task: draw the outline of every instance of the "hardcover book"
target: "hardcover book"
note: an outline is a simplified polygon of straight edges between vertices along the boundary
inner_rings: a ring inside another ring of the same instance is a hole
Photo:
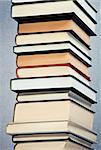
[[[95,132],[92,132],[92,131],[85,128],[73,122],[69,121],[55,121],[53,122],[38,122],[34,123],[36,122],[30,123],[31,122],[27,123],[13,123],[8,125],[7,129],[7,133],[13,135],[25,135],[23,134],[27,135],[30,134],[28,135],[36,134],[34,135],[39,134],[55,134],[53,133],[61,134],[72,133],[79,136],[87,141],[91,143],[95,143],[96,141],[96,136],[97,136]]]
[[[80,95],[81,95],[87,99],[91,100],[96,101],[96,91],[94,90],[90,87],[85,84],[73,76],[67,75],[69,76],[62,77],[58,77],[42,78],[38,78],[26,79],[28,78],[24,79],[15,79],[11,80],[11,89],[14,91],[19,93],[20,92],[25,92],[29,91],[32,92],[32,91],[36,92],[40,91],[41,92],[53,90],[67,90],[65,89],[69,90],[70,89],[74,91]]]
[[[78,104],[79,104],[87,109],[91,110],[91,108],[92,104],[96,103],[92,100],[90,101],[86,99],[81,96],[78,95],[78,94],[71,91],[70,90],[66,91],[55,91],[57,90],[46,93],[48,92],[41,93],[39,91],[38,93],[30,92],[22,93],[18,93],[16,99],[19,103],[26,102],[26,103],[29,102],[41,102],[56,101],[62,101],[66,100],[64,101],[68,100],[66,101],[70,100],[77,103]]]
[[[55,101],[43,102],[39,102],[33,103],[35,102],[25,103],[18,103],[15,105],[14,114],[13,119],[14,117],[14,123],[18,123],[35,122],[39,122],[56,121],[62,121],[66,120],[71,121],[77,123],[82,126],[86,127],[88,129],[92,129],[93,122],[94,116],[94,112],[85,108],[73,101],[67,100],[69,101]],[[81,115],[78,117],[79,113]]]
[[[83,82],[88,85],[90,84],[90,77],[89,77],[84,74],[79,70],[70,64],[63,65],[61,64],[59,65],[53,65],[52,67],[52,65],[44,67],[25,67],[17,68],[16,73],[17,77],[20,78],[26,78],[39,77],[43,77],[58,76],[72,75],[74,76]]]
[[[36,150],[48,150],[46,149],[51,150],[68,150],[66,149],[70,150],[68,149],[73,150],[73,149],[78,150],[92,150],[92,149],[88,147],[78,143],[79,142],[76,142],[70,139],[68,139],[64,141],[59,141],[45,142],[38,142],[30,143],[32,142],[26,143],[22,143],[18,144],[15,146],[15,150],[33,150],[33,146],[35,149]]]

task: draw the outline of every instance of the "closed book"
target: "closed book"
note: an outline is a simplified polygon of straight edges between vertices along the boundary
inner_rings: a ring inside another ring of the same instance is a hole
[[[70,41],[74,43],[76,46],[76,43],[79,43],[79,46],[83,45],[89,49],[90,49],[88,45],[83,43],[77,36],[74,36],[73,32],[65,31],[57,31],[52,32],[42,33],[38,33],[22,34],[18,34],[16,37],[16,45],[25,45],[40,44],[46,44],[57,43]]]
[[[7,129],[7,133],[13,135],[22,135],[26,134],[24,135],[32,134],[30,135],[37,134],[55,134],[53,133],[58,134],[58,133],[65,134],[72,133],[79,136],[84,139],[91,142],[91,143],[95,143],[96,142],[96,138],[97,134],[73,122],[69,121],[59,121],[55,122],[38,122],[34,123],[36,122],[30,123],[12,123],[8,125]]]
[[[36,150],[48,150],[46,149],[51,150],[68,150],[66,149],[70,150],[68,149],[72,150],[76,149],[74,150],[92,150],[92,149],[79,143],[74,141],[70,139],[68,139],[64,141],[58,141],[44,142],[38,142],[30,143],[32,142],[26,143],[19,143],[15,146],[15,150],[33,150],[33,148]]]
[[[85,138],[82,138],[82,137],[72,133],[62,133],[64,134],[60,133],[55,133],[53,134],[38,134],[22,135],[14,135],[12,139],[14,143],[18,143],[22,142],[20,143],[31,142],[35,142],[33,143],[38,142],[45,142],[60,141],[69,141],[67,140],[75,142],[87,148],[90,148],[91,150],[92,144],[93,143]]]
[[[54,90],[64,90],[62,89],[66,90],[70,89],[77,92],[80,96],[81,95],[86,98],[90,100],[96,101],[96,91],[94,90],[90,87],[85,84],[73,76],[68,76],[70,75],[63,77],[56,77],[44,78],[40,78],[24,79],[15,79],[11,80],[11,89],[14,91],[20,93],[18,92],[34,91],[34,92],[41,91],[39,92]]]
[[[42,54],[44,53],[48,53],[57,52],[57,51],[59,52],[71,50],[72,52],[73,53],[80,58],[82,58],[83,61],[88,64],[91,65],[91,58],[89,56],[89,49],[85,47],[85,46],[81,44],[81,45],[80,49],[81,48],[80,50],[77,46],[79,44],[76,44],[76,46],[71,43],[69,42],[65,42],[67,43],[50,44],[38,45],[22,46],[15,46],[14,49],[14,53],[18,55],[25,54],[33,54],[31,53],[35,54],[33,53],[37,54],[42,53]]]
[[[77,24],[72,20],[63,20],[61,21],[50,21],[46,22],[32,23],[27,23],[19,24],[18,31],[19,34],[39,33],[44,32],[63,31],[69,31],[73,33],[73,34],[78,36],[78,39],[79,37],[82,41],[83,42],[87,44],[88,45],[90,45],[90,38]]]
[[[82,28],[86,30],[86,33],[88,30],[88,34],[93,35],[95,34],[95,21],[91,20],[84,12],[85,11],[82,11],[78,5],[76,5],[74,1],[51,1],[53,2],[39,3],[35,4],[35,3],[28,4],[24,4],[14,5],[12,8],[12,17],[16,19],[16,20],[20,22],[25,21],[34,17],[35,20],[37,20],[42,17],[47,19],[48,18],[53,18],[53,17],[57,19],[57,18],[59,19],[58,15],[59,16],[63,18],[67,18],[71,19],[69,18],[73,15],[76,17],[73,17],[79,25],[81,25]],[[62,16],[66,15],[65,16],[65,17]],[[84,27],[85,24],[85,29]],[[79,23],[78,21],[79,19]]]
[[[84,11],[85,15],[86,14],[92,19],[96,21],[96,12],[97,12],[94,6],[93,5],[92,6],[90,2],[89,4],[88,1],[84,0],[74,0],[74,1],[80,9]],[[12,0],[12,3],[17,4],[23,3],[21,4],[25,3],[29,3],[36,2],[34,3],[41,2],[51,2],[51,0]]]
[[[17,77],[20,78],[25,78],[40,77],[44,77],[57,76],[72,75],[73,75],[77,78],[82,81],[86,84],[89,85],[90,83],[90,77],[89,77],[84,74],[79,70],[70,64],[62,65],[61,63],[60,65],[56,65],[43,67],[25,67],[17,68],[16,73]]]
[[[38,54],[34,55],[36,54],[22,55],[18,56],[16,60],[17,66],[18,67],[40,67],[44,66],[55,65],[64,64],[64,65],[68,63],[70,64],[82,72],[84,75],[89,76],[89,72],[88,68],[89,66],[82,61],[81,61],[76,57],[69,52],[58,53],[58,52],[56,53],[42,54]]]
[[[69,90],[67,91],[55,91],[51,92],[53,91],[46,93],[48,92],[44,93],[39,93],[41,92],[37,93],[31,92],[22,93],[18,93],[16,99],[19,103],[22,102],[35,102],[50,101],[61,101],[68,100],[66,101],[70,100],[76,102],[78,104],[79,104],[84,107],[88,109],[91,109],[91,105],[95,102],[93,101],[94,100],[90,101],[86,99],[85,99],[77,94]]]
[[[72,101],[68,100],[69,101],[60,101],[40,102],[32,103],[34,102],[26,103],[19,103],[15,105],[14,116],[14,120],[12,120],[16,123],[25,122],[42,122],[53,121],[57,121],[62,120],[60,121],[68,120],[79,124],[89,129],[92,129],[93,122],[94,116],[94,112],[85,108],[78,104]],[[80,117],[79,115],[80,113]]]

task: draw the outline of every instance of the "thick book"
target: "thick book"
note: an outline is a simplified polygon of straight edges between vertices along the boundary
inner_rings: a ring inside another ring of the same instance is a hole
[[[85,108],[73,101],[67,100],[69,101],[56,101],[44,102],[40,102],[32,103],[34,102],[26,103],[19,103],[15,104],[14,114],[13,119],[14,123],[18,123],[35,122],[39,122],[56,121],[62,121],[66,120],[71,121],[77,123],[82,126],[88,129],[92,129],[93,122],[94,116],[94,112]],[[80,117],[79,115],[80,113]]]
[[[84,83],[73,76],[67,75],[69,76],[61,77],[55,77],[41,78],[37,78],[27,79],[29,78],[23,79],[15,79],[11,80],[11,90],[12,90],[19,93],[20,92],[32,91],[36,92],[41,91],[39,92],[54,90],[64,90],[62,89],[66,90],[70,89],[74,91],[80,95],[81,95],[86,98],[90,100],[96,101],[96,91],[94,90],[90,87],[85,84]]]
[[[64,65],[60,64],[58,65],[51,65],[43,67],[26,67],[22,68],[24,67],[18,68],[16,70],[16,74],[18,78],[25,78],[40,77],[44,77],[57,76],[72,75],[74,76],[85,83],[85,84],[90,85],[90,77],[89,77],[84,74],[79,70],[72,65],[70,64],[68,64]]]
[[[96,22],[94,20],[90,19],[88,15],[84,13],[77,4],[73,1],[67,1],[63,0],[65,1],[53,1],[44,3],[40,3],[34,4],[36,3],[24,4],[23,5],[21,4],[12,6],[12,17],[16,19],[17,21],[22,22],[28,21],[29,19],[32,20],[32,19],[37,21],[41,19],[40,18],[44,19],[44,20],[56,18],[57,19],[61,18],[66,19],[71,19],[71,16],[73,16],[73,18],[78,24],[79,25],[90,35],[95,35],[95,24]]]
[[[26,67],[24,68],[29,67],[39,67],[46,66],[64,64],[65,65],[69,63],[70,64],[82,72],[84,75],[89,76],[89,72],[88,68],[89,66],[87,63],[86,65],[84,61],[80,61],[80,57],[79,59],[72,54],[71,53],[67,51],[67,52],[58,53],[57,51],[57,53],[41,54],[35,54],[23,55],[17,56],[16,63],[18,68],[19,67],[24,67],[22,68]]]
[[[30,92],[22,93],[18,93],[16,99],[19,103],[26,102],[26,103],[29,102],[41,102],[45,101],[43,102],[50,101],[61,101],[68,100],[66,101],[70,100],[77,103],[78,104],[79,104],[87,109],[91,110],[92,103],[93,105],[94,103],[93,99],[92,101],[87,101],[89,100],[85,99],[77,94],[69,90],[67,91],[53,91],[52,93],[52,91],[48,93],[47,92],[45,93],[39,93],[41,92],[37,93]]]
[[[92,142],[90,143],[95,143],[96,141],[97,134],[94,132],[75,123],[70,121],[67,121],[63,120],[65,121],[49,122],[41,122],[25,123],[12,123],[7,126],[7,133],[11,135],[22,135],[26,134],[24,135],[32,134],[30,135],[37,134],[55,134],[53,133],[58,134],[58,133],[65,134],[72,133],[77,135],[81,137],[87,139],[85,140]]]
[[[24,143],[19,143],[15,146],[14,150],[33,150],[33,148],[36,150],[48,150],[46,149],[51,150],[68,150],[66,149],[70,150],[68,149],[73,150],[91,150],[93,149],[86,146],[84,146],[84,145],[74,141],[71,139],[66,139],[68,140],[60,141],[55,141],[47,142],[49,141],[45,142],[36,142],[32,143],[34,142]]]
[[[67,43],[50,44],[38,45],[22,46],[14,46],[14,50],[13,50],[15,54],[19,55],[24,54],[30,54],[34,53],[33,54],[47,53],[58,52],[56,51],[60,52],[67,51],[71,50],[72,52],[73,53],[80,58],[86,63],[90,65],[91,65],[91,58],[89,56],[89,48],[88,50],[85,46],[84,48],[83,45],[81,45],[80,50],[77,46],[79,44],[76,44],[76,46],[71,43],[69,42],[65,42]]]
[[[61,21],[50,21],[46,22],[32,23],[25,23],[19,24],[18,29],[18,34],[22,34],[37,33],[41,33],[61,31],[67,31],[71,32],[75,35],[82,40],[82,42],[88,45],[89,47],[90,43],[90,36],[87,35],[73,20],[63,20]]]

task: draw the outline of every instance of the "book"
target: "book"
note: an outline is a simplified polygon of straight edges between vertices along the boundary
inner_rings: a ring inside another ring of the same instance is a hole
[[[90,36],[87,35],[73,20],[64,20],[60,21],[50,21],[46,22],[30,23],[25,23],[19,24],[18,29],[18,34],[22,34],[37,33],[41,33],[61,31],[68,31],[72,33],[82,40],[82,42],[88,45],[89,47],[90,43]]]
[[[89,77],[85,75],[79,70],[70,64],[65,65],[59,64],[61,65],[54,65],[43,67],[25,67],[17,68],[16,71],[17,78],[25,78],[40,77],[44,77],[57,76],[72,75],[73,75],[77,78],[85,83],[85,84],[90,85],[90,77]]]
[[[92,146],[92,142],[87,140],[87,139],[81,137],[75,134],[71,133],[65,133],[61,134],[63,133],[58,134],[60,133],[56,134],[55,133],[53,134],[38,134],[22,135],[14,135],[12,139],[14,143],[15,142],[18,143],[22,142],[20,143],[31,142],[45,142],[60,141],[69,141],[67,140],[75,142],[87,148],[90,148],[90,150]]]
[[[95,21],[96,21],[96,12],[97,12],[94,6],[90,5],[92,4],[87,2],[89,1],[83,0],[74,0],[75,4],[77,4],[77,5],[80,9],[84,11],[84,13],[88,15],[89,17]],[[12,0],[12,3],[17,4],[23,3],[21,4],[25,3],[29,3],[36,2],[34,3],[41,2],[51,2],[51,0],[17,0]],[[56,1],[54,0],[52,0],[52,1]]]
[[[17,67],[24,67],[22,68],[26,67],[24,68],[29,67],[39,67],[46,66],[64,64],[65,65],[69,63],[70,64],[82,72],[84,75],[89,76],[89,72],[88,68],[89,66],[82,61],[79,60],[79,59],[69,52],[64,52],[60,53],[56,52],[58,53],[41,54],[35,54],[23,55],[17,56],[16,61]]]
[[[73,16],[73,18],[78,24],[80,26],[90,35],[95,35],[95,21],[90,19],[74,2],[75,1],[52,1],[50,2],[43,3],[39,3],[23,4],[23,5],[21,4],[12,6],[12,17],[18,21],[19,22],[24,22],[29,19],[34,18],[35,21],[40,20],[40,18],[45,18],[45,20],[52,18],[50,19],[54,19],[53,18],[59,19],[59,15],[61,18],[68,19],[66,18],[72,19],[69,17]]]
[[[84,139],[91,142],[91,143],[95,143],[96,141],[96,137],[98,135],[94,132],[92,132],[92,131],[85,128],[73,122],[69,121],[59,121],[55,122],[38,122],[34,123],[36,122],[30,123],[12,123],[8,125],[7,129],[7,133],[11,135],[19,135],[19,134],[21,135],[28,134],[26,135],[30,134],[28,135],[37,134],[53,134],[56,133],[54,134],[62,133],[60,134],[72,133],[79,136]]]
[[[17,103],[15,106],[14,113],[14,117],[13,115],[14,120],[13,121],[17,123],[17,122],[19,123],[24,122],[22,123],[31,122],[42,122],[53,121],[57,121],[62,120],[60,121],[68,120],[79,124],[89,129],[92,129],[92,127],[94,116],[94,112],[85,108],[73,101],[67,100],[69,101],[56,101],[44,102],[40,102],[32,103],[34,102],[26,103]],[[79,113],[81,115],[78,117]]]
[[[21,149],[26,150],[33,150],[33,146],[36,150],[47,150],[45,149],[52,150],[68,150],[66,149],[75,150],[73,149],[78,150],[92,150],[92,149],[88,147],[78,143],[79,142],[76,142],[70,139],[67,139],[67,142],[66,140],[64,141],[59,141],[45,142],[38,142],[30,143],[32,142],[26,143],[19,143],[15,146],[15,150],[23,150]]]
[[[67,91],[53,91],[52,93],[52,91],[48,93],[46,92],[42,93],[38,92],[40,93],[29,92],[23,93],[18,93],[16,99],[19,103],[22,102],[35,102],[50,101],[61,101],[68,100],[66,101],[70,100],[75,102],[79,104],[87,109],[90,109],[91,111],[91,105],[95,103],[94,102],[93,100],[91,101],[87,101],[89,100],[85,99],[77,94],[69,90]]]
[[[77,40],[84,45],[89,49],[89,45],[88,47],[86,43],[86,46],[83,42],[82,43],[78,37],[76,41],[75,42],[76,36],[75,38],[74,34],[71,34],[74,32],[69,33],[71,32],[67,31],[69,32],[65,31],[57,31],[53,32],[39,33],[23,34],[20,34],[16,35],[16,45],[25,45],[40,44],[46,44],[57,43],[70,41],[74,43],[76,46],[76,42],[77,44],[78,42]]]
[[[80,58],[86,63],[90,65],[91,65],[91,58],[89,56],[89,51],[90,50],[86,49],[86,46],[83,50],[82,48],[81,50],[76,47],[76,46],[71,43],[68,42],[66,43],[51,44],[39,45],[23,46],[14,46],[14,50],[13,48],[14,53],[18,55],[25,54],[31,54],[31,53],[35,54],[33,53],[38,54],[43,53],[47,53],[58,52],[56,51],[60,52],[68,50],[67,51],[70,49],[76,56],[80,56],[78,57]],[[81,47],[83,48],[83,46]]]
[[[11,90],[16,91],[14,92],[19,92],[34,91],[34,92],[41,91],[39,92],[44,91],[57,90],[64,90],[62,89],[66,90],[70,89],[74,91],[80,95],[81,95],[87,99],[91,100],[96,101],[96,91],[94,90],[90,87],[85,84],[73,76],[67,75],[69,76],[61,77],[55,77],[41,78],[23,79],[15,79],[11,80]]]

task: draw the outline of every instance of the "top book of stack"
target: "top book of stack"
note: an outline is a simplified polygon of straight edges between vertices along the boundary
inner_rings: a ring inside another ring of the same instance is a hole
[[[12,9],[12,17],[16,20],[21,23],[24,22],[28,22],[28,21],[32,22],[36,22],[52,20],[59,20],[72,19],[90,36],[95,35],[96,17],[96,10],[87,2],[89,1],[83,0],[48,0],[42,1],[44,0],[12,0],[13,4]]]

